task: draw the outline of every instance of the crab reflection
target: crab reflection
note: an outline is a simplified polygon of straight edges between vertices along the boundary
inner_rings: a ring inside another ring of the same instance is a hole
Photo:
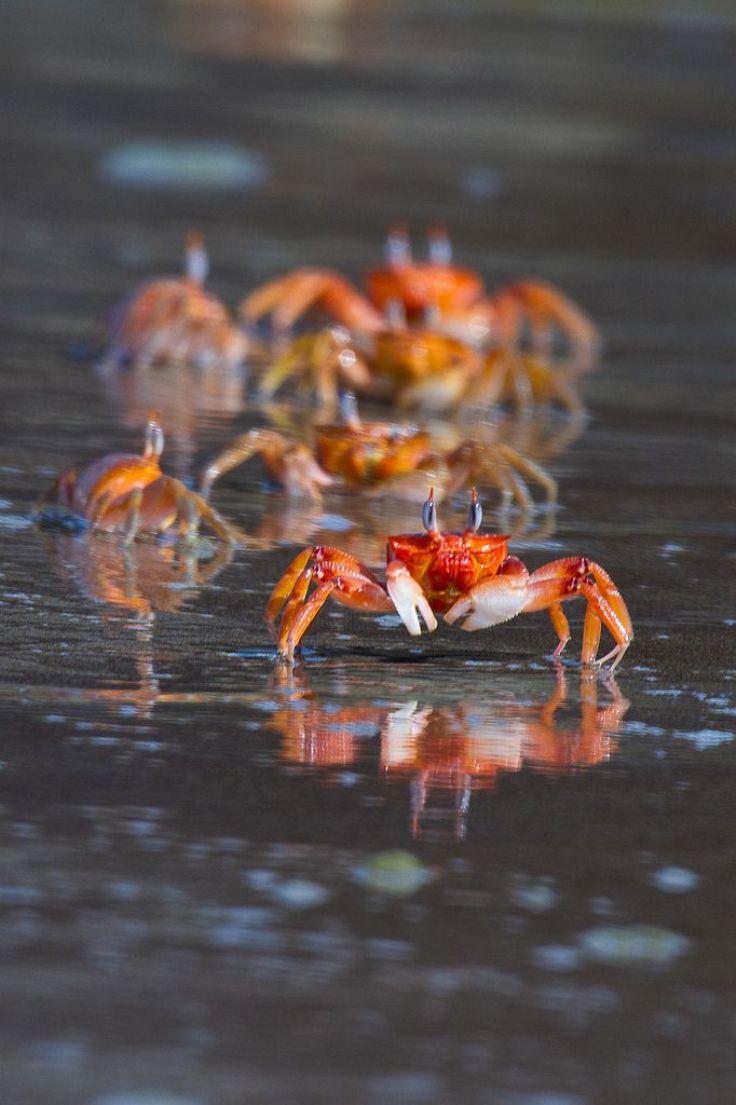
[[[366,48],[366,12],[379,10],[384,5],[381,0],[283,0],[178,0],[169,7],[170,33],[187,48],[195,48],[197,52],[220,57],[267,57],[290,58],[321,62],[364,55]]]
[[[87,535],[75,536],[44,534],[44,542],[48,556],[57,572],[87,598],[115,608],[122,608],[143,619],[152,618],[156,611],[171,612],[178,610],[231,562],[234,548],[226,543],[203,540],[188,546],[150,542],[127,545],[113,540],[89,539]]]
[[[149,410],[156,410],[166,431],[171,470],[181,479],[191,477],[198,436],[202,429],[213,426],[227,433],[232,422],[245,408],[245,375],[242,368],[216,364],[205,369],[178,363],[152,366],[143,364],[99,368],[98,373],[106,396],[123,426],[136,429],[145,423]]]
[[[414,838],[450,834],[463,839],[472,792],[492,789],[500,775],[528,768],[550,774],[567,774],[607,761],[616,750],[616,739],[629,705],[611,678],[603,684],[593,673],[581,674],[578,695],[571,701],[564,668],[557,666],[555,687],[542,705],[517,702],[512,695],[475,693],[458,702],[358,703],[344,706],[316,698],[300,679],[289,683],[282,707],[273,714],[269,723],[282,737],[281,751],[284,761],[312,768],[333,768],[351,766],[363,755],[366,739],[379,736],[379,769],[386,780],[409,779],[411,795],[411,831]],[[605,700],[599,701],[600,687],[604,687]]]
[[[132,657],[135,676],[117,688],[74,693],[72,697],[82,701],[93,700],[112,706],[126,705],[134,708],[139,717],[149,717],[155,705],[163,699],[154,661],[154,632],[156,613],[174,613],[194,597],[201,588],[212,581],[232,560],[234,550],[231,545],[217,542],[201,541],[189,546],[143,542],[126,546],[118,541],[80,536],[42,534],[46,552],[57,574],[86,598],[102,605],[104,621],[119,621],[120,611],[131,616],[125,626],[131,633]]]

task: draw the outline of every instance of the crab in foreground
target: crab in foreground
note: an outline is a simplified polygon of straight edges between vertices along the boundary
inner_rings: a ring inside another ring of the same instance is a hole
[[[238,531],[216,513],[205,500],[178,480],[161,472],[159,461],[164,445],[164,433],[154,414],[149,416],[142,454],[107,454],[78,472],[75,468],[66,469],[47,491],[38,508],[38,521],[71,529],[88,528],[122,536],[128,544],[139,536],[172,533],[183,539],[194,539],[202,522],[219,538],[233,542],[241,540]]]
[[[187,238],[184,276],[154,279],[144,284],[115,313],[109,336],[109,345],[100,365],[104,371],[126,363],[143,366],[173,363],[185,363],[201,369],[238,366],[244,360],[248,346],[247,338],[231,317],[226,307],[213,295],[205,291],[204,284],[208,271],[208,258],[201,235],[192,231]]]
[[[444,228],[431,228],[428,233],[428,257],[422,262],[413,259],[408,233],[402,228],[393,228],[386,239],[386,267],[367,272],[365,279],[366,296],[337,272],[326,269],[299,269],[258,288],[243,300],[239,312],[249,324],[269,315],[276,331],[287,331],[308,309],[319,309],[353,331],[365,334],[378,334],[385,329],[385,310],[392,311],[398,305],[411,322],[430,319],[434,330],[456,336],[476,347],[500,346],[517,349],[527,331],[533,348],[548,351],[557,336],[577,352],[587,355],[598,346],[598,330],[582,310],[555,287],[537,280],[523,280],[506,285],[488,295],[481,277],[473,270],[453,265],[451,244]]]
[[[559,656],[571,636],[562,603],[578,596],[586,601],[581,659],[584,665],[611,663],[611,671],[619,664],[633,638],[632,624],[624,599],[610,576],[600,565],[580,555],[554,561],[530,572],[519,558],[508,555],[506,536],[479,533],[483,512],[473,489],[465,532],[442,534],[438,528],[435,502],[432,491],[423,508],[424,533],[391,535],[387,540],[386,582],[382,582],[353,556],[331,546],[316,546],[303,550],[292,562],[274,588],[266,608],[266,619],[272,628],[283,609],[276,640],[280,656],[290,664],[304,634],[329,596],[346,607],[365,613],[397,613],[411,635],[421,635],[420,614],[428,631],[437,628],[436,614],[468,631],[497,625],[521,614],[547,609],[559,641],[553,655]],[[614,639],[614,649],[597,659],[603,625]]]
[[[525,479],[530,479],[545,491],[547,506],[557,501],[557,483],[544,469],[505,443],[478,441],[452,433],[449,439],[409,424],[361,421],[354,395],[346,392],[341,398],[341,420],[316,426],[313,434],[314,450],[273,429],[254,429],[238,437],[206,467],[201,483],[201,493],[207,496],[215,479],[259,454],[272,478],[292,496],[304,496],[321,503],[323,489],[334,483],[372,494],[384,491],[411,496],[418,491],[424,498],[431,483],[446,496],[473,484],[496,487],[501,493],[504,507],[514,500],[521,511],[528,514],[535,505]]]

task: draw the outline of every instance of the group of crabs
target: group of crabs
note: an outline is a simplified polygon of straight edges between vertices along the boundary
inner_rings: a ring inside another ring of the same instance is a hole
[[[475,485],[492,485],[525,511],[531,504],[527,478],[542,486],[550,503],[556,498],[556,482],[541,466],[508,444],[485,445],[468,438],[441,443],[427,430],[403,423],[361,421],[354,396],[433,411],[456,411],[461,405],[509,402],[524,411],[536,403],[555,401],[576,414],[582,407],[570,382],[570,368],[590,363],[598,344],[596,328],[579,308],[554,287],[537,281],[520,281],[489,294],[475,271],[454,265],[445,231],[430,230],[427,259],[414,260],[406,233],[397,228],[388,235],[386,265],[365,275],[365,295],[335,271],[301,268],[254,290],[240,305],[238,321],[205,286],[209,262],[200,235],[189,235],[184,276],[148,281],[115,314],[103,363],[108,371],[183,363],[201,372],[239,368],[262,345],[264,325],[268,327],[269,355],[259,383],[262,396],[271,397],[291,378],[316,398],[319,413],[312,447],[271,427],[251,430],[228,445],[205,469],[197,492],[160,470],[164,433],[156,415],[150,415],[141,455],[108,454],[82,470],[65,470],[45,495],[39,513],[42,520],[98,530],[128,542],[147,536],[192,540],[203,524],[224,542],[241,543],[243,535],[209,504],[214,480],[256,454],[287,493],[321,501],[323,489],[335,482],[371,494],[419,475],[431,483],[422,511],[423,533],[389,535],[384,581],[351,554],[331,546],[317,545],[301,551],[274,587],[265,611],[281,657],[290,663],[306,630],[328,598],[362,613],[396,613],[412,636],[437,627],[436,614],[468,631],[496,625],[519,614],[547,609],[558,639],[557,657],[571,636],[562,603],[576,597],[585,598],[582,663],[617,666],[633,638],[632,624],[623,597],[603,567],[581,555],[559,559],[532,571],[508,551],[506,536],[480,532],[482,512]],[[466,530],[443,534],[437,524],[437,501],[462,489],[471,489]],[[294,334],[307,317],[319,313],[329,319],[328,326]],[[557,368],[550,352],[562,343],[568,354],[568,372]],[[602,626],[612,635],[614,647],[598,660]]]

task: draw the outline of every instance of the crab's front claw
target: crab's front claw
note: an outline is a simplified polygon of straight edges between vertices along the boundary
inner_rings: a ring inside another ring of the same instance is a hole
[[[419,615],[420,613],[429,632],[434,631],[437,626],[437,621],[427,598],[420,585],[410,574],[403,562],[396,560],[389,563],[386,570],[386,589],[404,625],[411,635],[420,635],[422,631]]]
[[[524,607],[528,596],[528,578],[525,572],[513,574],[498,575],[475,585],[464,595],[460,597],[443,616],[450,625],[463,618],[460,629],[471,631],[485,628],[508,621],[520,613]]]

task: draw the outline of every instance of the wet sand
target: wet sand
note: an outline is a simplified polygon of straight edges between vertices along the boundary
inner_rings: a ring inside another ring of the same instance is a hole
[[[9,6],[3,39],[4,263],[0,272],[3,627],[0,915],[3,1093],[22,1105],[241,1105],[246,1102],[573,1105],[725,1103],[736,1093],[734,997],[734,568],[736,273],[732,258],[734,20],[726,5],[627,6],[467,4],[380,4],[349,5],[132,4],[103,13],[93,4]],[[484,635],[441,630],[417,643],[394,626],[326,608],[292,677],[279,670],[261,613],[268,591],[297,548],[310,541],[357,542],[371,558],[407,507],[331,494],[322,511],[292,505],[265,489],[258,467],[231,476],[215,494],[218,507],[269,547],[238,552],[199,586],[156,548],[136,547],[126,561],[115,544],[40,531],[28,521],[41,492],[66,464],[137,445],[146,409],[164,409],[170,470],[188,477],[235,431],[258,423],[247,382],[99,376],[88,357],[110,307],[143,278],[175,269],[186,230],[201,226],[212,252],[212,287],[233,306],[246,290],[294,265],[335,265],[355,278],[377,261],[388,223],[447,223],[461,258],[496,284],[531,273],[561,285],[601,323],[603,364],[580,385],[590,416],[580,435],[547,463],[561,486],[554,528],[522,532],[514,548],[532,566],[580,551],[604,564],[627,595],[637,635],[614,684],[582,677],[575,660],[581,615],[563,668],[548,659],[554,637],[542,614]],[[148,188],[110,181],[101,167],[110,150],[137,140],[217,140],[254,153],[270,175],[252,186]]]

